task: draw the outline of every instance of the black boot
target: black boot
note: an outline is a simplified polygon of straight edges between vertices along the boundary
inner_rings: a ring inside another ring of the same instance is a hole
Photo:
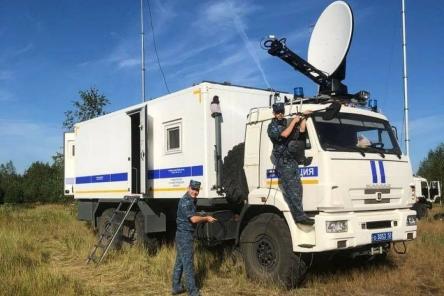
[[[307,217],[301,220],[296,221],[297,224],[308,225],[314,225],[315,221],[314,219]]]

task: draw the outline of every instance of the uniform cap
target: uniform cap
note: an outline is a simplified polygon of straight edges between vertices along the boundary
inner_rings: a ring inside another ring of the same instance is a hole
[[[285,111],[285,104],[283,103],[275,103],[272,105],[273,111],[274,113],[278,113],[280,112],[284,113]]]
[[[200,190],[201,182],[193,180],[190,180],[189,186],[193,189],[198,190]]]

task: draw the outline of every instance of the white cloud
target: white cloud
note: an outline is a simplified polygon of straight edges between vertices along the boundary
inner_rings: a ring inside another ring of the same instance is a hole
[[[181,65],[180,69],[168,77],[185,77],[193,81],[207,79],[207,75],[219,73],[218,80],[224,79],[233,81],[235,83],[242,83],[235,77],[250,77],[252,72],[256,72],[260,82],[264,81],[268,84],[266,77],[261,65],[261,60],[265,55],[260,52],[259,41],[250,41],[246,31],[248,27],[247,17],[261,8],[249,2],[241,2],[224,1],[207,3],[199,10],[195,21],[190,25],[194,34],[190,35],[185,34],[173,43],[164,52],[163,65],[169,67]],[[199,57],[211,50],[212,54],[203,59]]]
[[[80,67],[88,67],[92,66],[103,65],[112,67],[116,70],[131,70],[140,66],[141,61],[140,44],[140,20],[138,14],[135,19],[131,22],[130,27],[131,34],[119,34],[116,32],[109,33],[116,42],[116,45],[110,49],[109,53],[102,58],[95,60],[88,60],[77,65]],[[150,1],[153,19],[153,23],[156,39],[157,41],[162,32],[170,30],[169,23],[174,20],[177,16],[176,8],[170,4],[162,1]],[[146,65],[153,65],[157,62],[149,51],[149,47],[152,42],[152,33],[150,21],[150,17],[147,4],[144,4],[144,22],[145,44],[145,61]],[[134,35],[134,28],[137,28],[138,36]],[[153,67],[147,67],[148,71]]]
[[[410,150],[410,156],[414,170],[415,172],[418,167],[420,162],[427,154],[431,149],[435,149],[438,144],[444,142],[444,122],[442,119],[442,114],[435,114],[426,116],[411,120],[409,126]],[[404,143],[399,143],[403,146],[404,146]]]
[[[409,125],[410,133],[411,137],[426,138],[444,138],[443,129],[444,131],[444,125],[443,114],[435,114],[437,115],[432,115],[421,117],[417,119],[411,120]]]
[[[152,5],[156,38],[161,64],[166,76],[170,89],[176,89],[192,83],[204,80],[229,81],[236,84],[257,84],[269,87],[266,70],[262,66],[263,60],[269,58],[268,54],[259,46],[260,40],[252,40],[248,35],[249,24],[260,15],[262,7],[251,1],[218,1],[204,2],[189,12],[181,12],[182,19],[178,21],[176,12],[180,6],[175,2],[167,2],[155,1]],[[119,43],[101,60],[83,63],[82,66],[88,66],[92,63],[110,67],[116,70],[135,71],[140,65],[140,45],[135,38],[121,37]],[[146,51],[145,60],[147,70],[157,75],[159,69],[152,47],[152,40],[148,23],[145,38]],[[290,35],[293,43],[309,35],[309,28]],[[117,41],[119,36],[114,36]]]
[[[19,48],[19,49],[15,51],[15,55],[16,57],[24,54],[34,49],[34,44],[32,43],[28,43],[30,44],[27,44],[21,48]]]
[[[219,24],[233,21],[233,16],[237,16],[241,19],[245,16],[251,14],[259,9],[259,7],[251,2],[246,1],[244,2],[237,2],[225,0],[221,2],[212,2],[204,8],[203,13],[205,22],[209,24]],[[243,27],[247,24],[242,23]]]
[[[13,60],[18,58],[34,49],[34,45],[33,43],[29,43],[19,48],[6,48],[0,56],[0,62],[5,63],[10,62]]]
[[[127,59],[122,59],[118,61],[118,64],[119,68],[125,68],[137,66],[140,66],[141,62],[141,60],[136,58],[125,58]]]

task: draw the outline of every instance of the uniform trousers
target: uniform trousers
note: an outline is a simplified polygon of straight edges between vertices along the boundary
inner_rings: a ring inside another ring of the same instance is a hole
[[[193,233],[189,232],[182,232],[178,231],[176,234],[176,259],[174,268],[173,273],[173,290],[178,292],[182,288],[180,283],[183,272],[185,274],[187,287],[189,295],[195,296],[200,294],[196,286],[193,260],[194,254],[193,241],[194,243]]]
[[[288,161],[283,158],[276,162],[276,169],[280,178],[281,183],[283,192],[283,196],[289,207],[292,215],[295,222],[303,220],[307,218],[307,217],[303,210],[302,200],[303,192],[303,188],[302,186],[297,162],[293,160]]]

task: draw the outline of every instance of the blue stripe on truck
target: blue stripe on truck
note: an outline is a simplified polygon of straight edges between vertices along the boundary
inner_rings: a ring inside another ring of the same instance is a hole
[[[372,175],[372,181],[373,183],[377,183],[377,178],[376,167],[375,162],[374,160],[370,160],[370,163]]]
[[[203,176],[203,167],[201,164],[200,166],[178,167],[174,168],[170,168],[155,170],[150,170],[149,169],[147,178],[150,179],[156,179],[169,178],[182,177]]]
[[[110,182],[123,181],[127,181],[128,179],[128,173],[117,173],[113,174],[105,174],[101,175],[85,176],[76,177],[75,179],[75,183],[78,184],[97,183]]]
[[[379,160],[378,162],[379,164],[379,168],[381,176],[381,183],[386,183],[385,171],[384,168],[383,161]]]
[[[147,179],[156,179],[169,178],[184,177],[203,176],[203,165],[198,166],[178,167],[174,168],[170,168],[154,170],[149,170],[147,175]],[[128,181],[128,173],[116,173],[114,174],[107,174],[88,176],[80,176],[75,178],[75,184],[101,183],[108,182]]]

